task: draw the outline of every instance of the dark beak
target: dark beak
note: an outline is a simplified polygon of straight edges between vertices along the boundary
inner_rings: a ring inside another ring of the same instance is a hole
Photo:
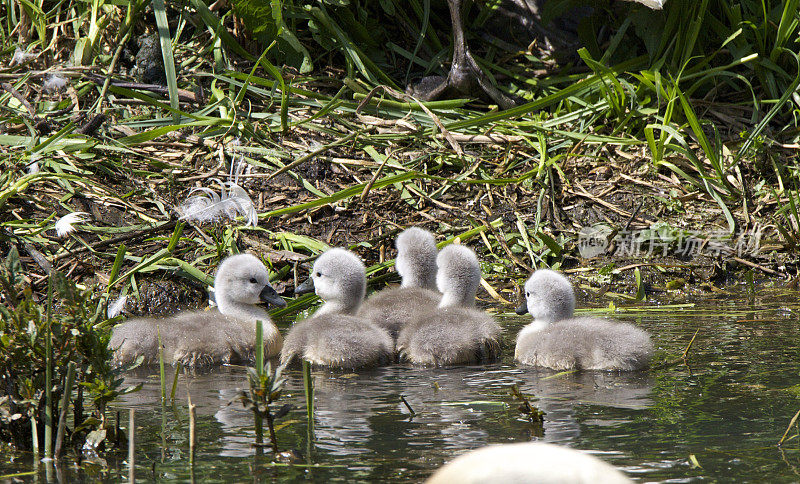
[[[313,278],[310,278],[295,288],[294,294],[299,295],[314,292],[315,288],[314,285]]]
[[[523,300],[519,307],[516,308],[515,313],[519,315],[523,315],[527,313],[528,313],[527,301]]]
[[[275,290],[271,285],[267,284],[261,291],[259,296],[262,301],[273,305],[277,307],[286,307],[286,302],[278,294]]]

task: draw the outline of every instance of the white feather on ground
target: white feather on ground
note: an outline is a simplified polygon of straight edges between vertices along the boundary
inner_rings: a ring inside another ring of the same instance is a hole
[[[122,310],[123,310],[127,300],[128,295],[122,296],[118,298],[114,301],[108,305],[107,314],[109,319],[113,318],[121,314]]]
[[[58,237],[64,237],[76,230],[75,224],[86,220],[89,214],[85,212],[72,212],[58,219],[55,224],[55,229]]]
[[[13,56],[9,64],[11,66],[22,64],[36,57],[36,54],[24,51],[21,47],[17,47]]]
[[[64,77],[58,74],[48,74],[45,79],[43,85],[44,91],[50,93],[54,92],[58,92],[65,88],[68,82],[67,78]]]
[[[659,10],[663,9],[664,3],[665,5],[666,0],[628,0],[631,1],[636,1],[643,4],[648,7],[652,9]]]
[[[38,173],[40,170],[40,166],[38,162],[38,156],[34,156],[32,153],[31,158],[31,160],[27,165],[25,169],[27,174],[31,174]]]
[[[248,225],[257,226],[258,221],[257,214],[253,201],[245,190],[233,181],[224,182],[216,180],[222,187],[220,194],[209,188],[203,187],[194,188],[190,193],[202,192],[202,194],[191,196],[177,209],[181,215],[181,219],[204,223],[213,221],[222,218],[234,219],[240,213],[246,220]]]

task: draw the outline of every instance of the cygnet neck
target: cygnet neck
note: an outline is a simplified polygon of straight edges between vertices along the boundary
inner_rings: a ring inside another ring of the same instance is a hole
[[[439,304],[439,308],[454,307],[475,308],[475,294],[469,294],[465,291],[453,290],[448,290],[443,293],[442,299]]]
[[[268,312],[257,306],[249,304],[245,304],[220,298],[217,302],[218,307],[221,314],[245,320],[249,320],[254,322],[258,320],[265,322],[271,321]]]
[[[524,327],[522,331],[526,333],[536,332],[541,331],[549,327],[552,322],[547,320],[541,319],[536,319]]]
[[[543,329],[549,325],[563,320],[572,318],[574,314],[574,302],[573,305],[552,305],[543,307],[541,306],[535,306],[531,312],[533,319],[533,324],[537,324]]]
[[[432,290],[436,290],[435,272],[431,274],[425,274],[421,272],[414,272],[414,273],[403,275],[401,283],[401,287],[408,288],[418,287]]]
[[[332,313],[354,315],[359,309],[361,302],[360,300],[356,301],[351,301],[331,300],[329,301],[325,301],[323,305],[318,309],[315,315],[330,314]]]

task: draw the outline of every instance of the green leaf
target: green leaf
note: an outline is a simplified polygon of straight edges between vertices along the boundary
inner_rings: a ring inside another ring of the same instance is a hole
[[[545,233],[540,230],[537,234],[537,238],[549,248],[553,254],[557,256],[561,254],[563,247],[551,237]]]
[[[7,278],[10,284],[12,285],[16,284],[22,280],[22,271],[19,253],[15,245],[12,246],[4,262],[4,269],[8,277]]]
[[[646,300],[646,296],[639,268],[637,267],[634,272],[636,287],[636,293],[635,300],[642,301]]]

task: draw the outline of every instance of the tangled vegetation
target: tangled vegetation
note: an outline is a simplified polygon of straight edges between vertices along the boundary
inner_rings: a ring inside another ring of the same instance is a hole
[[[13,247],[0,268],[0,285],[9,299],[6,305],[0,307],[0,379],[3,395],[0,399],[0,440],[37,453],[43,450],[45,457],[58,456],[64,446],[80,449],[88,442],[92,450],[107,441],[118,442],[118,430],[107,421],[107,404],[123,394],[135,391],[135,387],[123,387],[122,372],[128,368],[111,368],[111,351],[108,347],[110,331],[97,328],[105,319],[105,297],[77,287],[75,283],[57,272],[51,273],[47,304],[38,303],[30,287],[25,285],[19,255]],[[72,417],[73,426],[66,427],[66,415],[74,382],[78,382]],[[91,407],[89,415],[85,415],[84,396]]]
[[[508,309],[515,298],[516,284],[535,266],[583,267],[582,280],[609,297],[646,297],[639,268],[652,269],[652,286],[681,288],[678,279],[659,281],[658,274],[674,272],[691,288],[736,278],[736,267],[771,276],[794,276],[800,233],[798,155],[800,148],[800,0],[668,0],[662,12],[625,2],[592,2],[566,41],[550,23],[580,2],[550,0],[541,14],[548,33],[533,33],[503,11],[503,1],[475,2],[466,15],[472,52],[501,89],[520,98],[519,106],[503,111],[466,98],[421,103],[403,91],[424,75],[445,73],[451,51],[445,2],[324,0],[206,2],[202,0],[113,2],[71,0],[3,3],[0,131],[0,253],[7,257],[1,293],[4,397],[1,436],[31,446],[31,422],[45,416],[45,327],[52,333],[50,415],[57,415],[69,361],[76,361],[75,381],[93,400],[96,422],[76,411],[74,432],[105,429],[104,404],[124,389],[108,362],[106,309],[111,299],[131,314],[160,312],[202,303],[216,263],[228,253],[250,250],[265,258],[279,292],[292,287],[304,263],[331,245],[349,245],[367,260],[372,286],[391,278],[391,241],[403,226],[423,224],[447,241],[459,237],[482,252],[488,296]],[[206,221],[186,217],[187,198],[199,193],[220,210]],[[579,245],[587,227],[602,235],[601,250],[583,258]],[[614,294],[606,285],[635,272],[635,294]],[[313,304],[314,296],[297,299],[279,314],[293,314]],[[48,280],[53,284],[56,304],[47,305]],[[632,236],[637,250],[623,248]],[[503,39],[503,30],[520,35]]]

